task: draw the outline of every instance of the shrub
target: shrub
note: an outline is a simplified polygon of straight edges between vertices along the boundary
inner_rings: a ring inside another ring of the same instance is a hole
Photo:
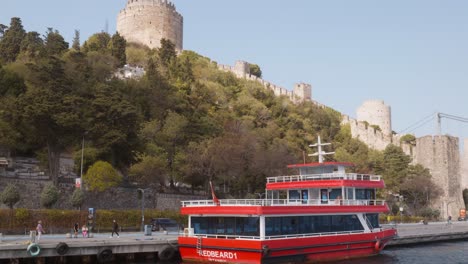
[[[13,209],[14,205],[18,202],[20,201],[20,195],[18,189],[13,185],[9,184],[4,190],[1,195],[0,197],[2,202],[3,203],[9,207],[11,209]]]

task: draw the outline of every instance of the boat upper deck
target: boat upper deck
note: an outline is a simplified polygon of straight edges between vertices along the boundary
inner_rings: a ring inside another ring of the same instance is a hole
[[[222,199],[218,200],[202,200],[182,201],[181,213],[187,215],[198,215],[203,214],[212,215],[265,215],[286,214],[290,215],[309,214],[325,214],[348,213],[355,213],[359,212],[368,213],[377,213],[388,212],[388,206],[384,200],[345,200],[339,199],[329,200],[325,202],[319,199],[302,200],[282,199]]]
[[[268,177],[266,187],[267,190],[291,189],[306,188],[316,188],[339,187],[351,187],[374,188],[384,188],[385,186],[381,176],[377,175],[363,174],[353,173],[336,172],[332,173],[312,174],[286,176]]]

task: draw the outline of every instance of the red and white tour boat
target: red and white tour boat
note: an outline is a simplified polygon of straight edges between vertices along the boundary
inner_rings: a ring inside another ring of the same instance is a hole
[[[348,173],[344,170],[354,164],[343,162],[323,162],[323,156],[330,153],[322,153],[322,146],[330,144],[322,144],[319,136],[318,143],[310,146],[318,148],[318,153],[312,154],[319,157],[320,162],[288,165],[288,168],[299,169],[299,175],[272,177],[267,178],[265,199],[217,199],[213,191],[213,200],[182,201],[181,213],[188,216],[188,227],[178,239],[179,251],[184,262],[189,261],[204,262],[253,263],[278,263],[291,262],[326,261],[362,257],[378,254],[397,233],[395,229],[381,227],[379,223],[379,213],[388,212],[388,207],[384,200],[376,200],[376,189],[385,187],[381,176],[352,173]]]

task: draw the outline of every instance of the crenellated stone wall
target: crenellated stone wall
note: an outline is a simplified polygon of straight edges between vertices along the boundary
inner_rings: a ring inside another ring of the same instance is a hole
[[[306,101],[311,101],[321,107],[325,107],[325,106],[312,100],[311,96],[312,94],[312,85],[304,83],[299,83],[295,85],[293,91],[287,90],[286,88],[279,86],[250,74],[249,63],[244,61],[236,61],[235,65],[233,66],[218,64],[218,69],[227,72],[232,72],[236,77],[258,82],[263,85],[267,89],[272,90],[276,96],[285,96],[295,103],[298,103]]]
[[[464,139],[464,146],[461,163],[461,167],[462,189],[468,189],[468,139]]]
[[[458,215],[459,209],[465,207],[463,202],[460,171],[461,167],[459,147],[459,140],[457,137],[447,136],[426,136],[417,139],[416,146],[413,157],[414,162],[422,165],[430,170],[435,183],[442,188],[443,193],[439,200],[435,201],[432,205],[440,210],[442,218],[451,215],[455,220]]]
[[[159,48],[161,39],[168,39],[174,43],[176,50],[181,51],[183,48],[183,17],[176,10],[174,4],[167,0],[128,0],[125,8],[119,12],[117,19],[117,31],[129,42],[133,42],[142,44],[152,48]]]

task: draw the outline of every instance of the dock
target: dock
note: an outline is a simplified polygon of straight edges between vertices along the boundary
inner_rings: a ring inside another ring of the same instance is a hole
[[[65,234],[43,235],[38,245],[40,249],[40,253],[33,257],[28,249],[30,236],[6,236],[0,237],[0,263],[22,263],[18,260],[34,259],[34,263],[46,263],[45,259],[56,259],[55,263],[103,263],[109,261],[128,261],[140,259],[147,260],[153,260],[154,262],[172,260],[178,257],[177,248],[177,241],[178,233],[153,232],[150,236],[142,233],[121,233],[119,239],[115,236],[110,239],[109,234],[93,234],[93,238],[69,238]],[[398,224],[391,226],[398,230],[398,237],[388,243],[386,247],[394,247],[410,245],[417,245],[427,243],[468,239],[468,222],[460,222],[456,221],[451,224],[444,222],[430,222],[426,225],[421,223],[413,224]]]
[[[390,241],[387,245],[387,247],[393,247],[411,245],[415,245],[428,243],[459,240],[468,239],[468,221],[454,221],[450,224],[443,222],[430,222],[426,225],[421,223],[411,224],[399,224],[395,225],[398,231],[398,237]]]
[[[34,257],[31,251],[35,252],[35,249],[28,251],[28,248],[30,240],[29,236],[4,236],[0,245],[0,263],[5,263],[16,262],[15,260],[36,258],[35,263],[45,263],[45,259],[56,258],[58,263],[65,263],[74,258],[79,257],[82,263],[102,263],[119,259],[126,260],[133,260],[137,258],[150,259],[156,261],[162,260],[165,261],[173,259],[177,257],[177,241],[178,233],[168,233],[158,232],[146,237],[143,233],[121,233],[119,237],[115,236],[111,238],[108,234],[93,234],[93,238],[67,238],[66,235],[43,235],[40,241],[36,243],[40,247],[40,252]]]

